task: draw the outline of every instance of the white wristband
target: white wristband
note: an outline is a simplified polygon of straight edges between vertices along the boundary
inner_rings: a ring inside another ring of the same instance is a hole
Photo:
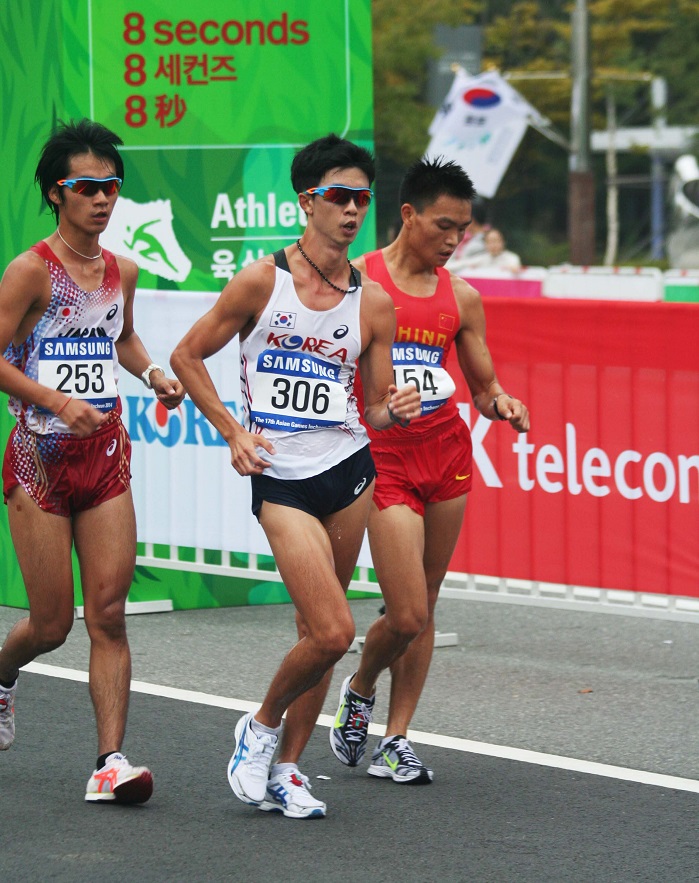
[[[141,375],[141,378],[144,384],[148,389],[152,389],[152,385],[150,379],[150,374],[155,370],[161,370],[164,374],[164,370],[159,366],[151,362]]]

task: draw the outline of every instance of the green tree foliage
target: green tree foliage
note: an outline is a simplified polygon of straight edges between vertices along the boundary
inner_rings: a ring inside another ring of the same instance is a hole
[[[668,123],[675,125],[699,125],[699,94],[696,87],[697,70],[699,69],[699,4],[694,0],[670,0],[666,8],[668,26],[664,33],[657,35],[657,42],[653,49],[652,59],[646,63],[658,74],[666,78],[669,88]]]
[[[436,110],[424,102],[428,62],[439,55],[432,38],[436,25],[457,26],[463,24],[473,24],[480,5],[477,0],[432,0],[418,4],[407,4],[394,0],[372,0],[375,108],[375,140],[378,156],[401,163],[409,163],[422,153],[426,145],[427,130]]]
[[[427,63],[435,54],[432,36],[435,25],[481,24],[484,29],[483,69],[493,68],[512,76],[512,85],[544,115],[564,138],[569,136],[571,87],[570,77],[528,79],[523,75],[570,74],[572,4],[554,0],[476,0],[458,3],[440,0],[409,10],[396,0],[373,0],[376,140],[380,176],[388,171],[397,179],[397,170],[422,153],[428,142],[427,129],[436,109],[424,102]],[[616,103],[619,126],[647,126],[652,122],[649,84],[640,79],[641,74],[665,77],[668,84],[667,122],[672,125],[699,125],[699,92],[695,87],[699,58],[699,2],[690,0],[589,0],[592,122],[594,130],[606,128],[606,98],[611,89]],[[564,149],[529,129],[490,207],[494,222],[506,228],[510,244],[522,252],[525,263],[551,263],[566,257],[568,155]],[[647,186],[622,189],[620,201],[622,238],[621,257],[641,263],[649,233],[649,191]],[[601,254],[606,233],[604,157],[594,156],[598,242]],[[619,156],[620,175],[649,176],[649,157],[629,154]]]

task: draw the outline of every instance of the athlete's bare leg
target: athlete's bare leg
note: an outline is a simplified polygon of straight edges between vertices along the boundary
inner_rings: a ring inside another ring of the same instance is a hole
[[[369,698],[373,695],[379,675],[399,656],[425,627],[428,621],[427,594],[423,564],[425,542],[423,518],[406,505],[394,505],[380,511],[373,503],[369,518],[369,536],[373,563],[385,603],[385,614],[379,617],[368,629],[357,672],[351,683],[352,689],[361,696]]]
[[[27,494],[21,487],[15,487],[10,494],[8,501],[8,515],[11,534],[29,602],[29,616],[16,622],[5,640],[0,655],[0,681],[11,684],[17,676],[19,669],[39,656],[60,646],[65,640],[74,622],[73,578],[71,557],[72,541],[72,527],[70,519],[45,512]]]
[[[466,503],[466,495],[452,500],[430,504],[426,508],[424,523],[425,537],[424,568],[427,590],[428,617],[426,627],[410,644],[404,653],[391,663],[391,690],[386,735],[406,735],[424,687],[433,654],[435,629],[434,612],[440,588],[450,563],[459,535]]]
[[[354,624],[343,586],[336,573],[335,550],[339,556],[338,570],[346,570],[350,550],[358,552],[368,511],[368,491],[343,512],[336,531],[331,531],[317,519],[299,510],[267,502],[263,503],[259,519],[268,538],[281,577],[298,613],[303,630],[303,636],[285,658],[272,681],[262,705],[254,717],[268,727],[279,727],[283,715],[295,699],[322,682],[336,661],[346,653],[354,637]]]
[[[74,517],[75,546],[79,559],[84,601],[85,621],[91,644],[89,672],[90,692],[96,717],[99,754],[121,750],[126,726],[131,676],[131,657],[126,633],[125,604],[134,573],[136,549],[136,525],[132,498],[130,490],[92,509],[80,513]]]
[[[330,539],[336,576],[345,594],[352,578],[362,543],[373,490],[373,484],[353,504],[323,520],[323,525]],[[299,696],[287,710],[286,721],[282,734],[277,763],[297,763],[310,738],[323,705],[331,681],[333,669],[331,667],[316,686]],[[307,625],[297,612],[297,627],[300,639],[307,634]]]

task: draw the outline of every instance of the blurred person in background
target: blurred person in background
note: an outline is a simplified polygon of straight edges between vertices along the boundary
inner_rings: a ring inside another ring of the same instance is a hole
[[[506,249],[505,239],[501,231],[495,228],[491,228],[484,235],[485,252],[470,259],[465,259],[459,272],[470,269],[500,269],[518,273],[522,267],[520,257],[515,253]]]
[[[486,253],[485,234],[491,227],[487,222],[487,211],[484,203],[475,196],[472,205],[472,218],[464,236],[446,265],[446,269],[453,273],[458,274],[462,268],[470,266],[469,261]]]

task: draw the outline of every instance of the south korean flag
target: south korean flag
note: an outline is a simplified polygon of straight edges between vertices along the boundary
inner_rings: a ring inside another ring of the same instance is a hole
[[[295,326],[296,313],[276,311],[272,315],[270,326],[278,328],[293,329]]]

